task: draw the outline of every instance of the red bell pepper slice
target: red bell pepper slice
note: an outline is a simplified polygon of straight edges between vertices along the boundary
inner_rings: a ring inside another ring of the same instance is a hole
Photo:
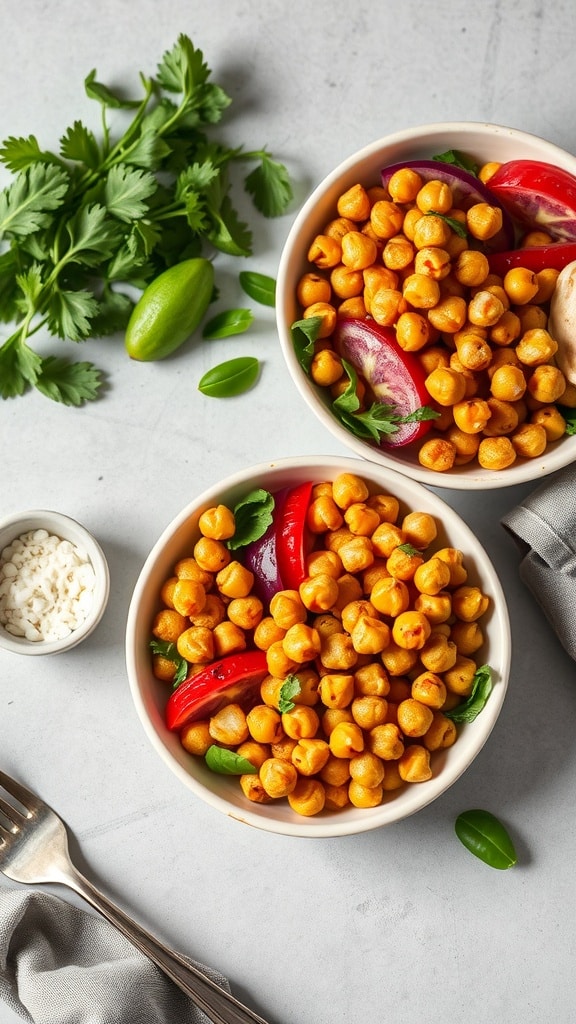
[[[503,163],[487,183],[488,189],[508,211],[517,222],[530,227],[543,229],[559,240],[576,241],[576,177],[564,169],[543,161],[519,159]]]
[[[547,245],[526,247],[511,251],[494,253],[488,256],[490,271],[502,277],[513,267],[523,267],[535,273],[545,269],[552,269],[561,270],[576,259],[576,242],[560,242]]]
[[[268,672],[265,652],[257,650],[232,654],[213,662],[186,680],[171,694],[165,709],[165,719],[167,727],[172,731],[177,731],[190,722],[202,718],[208,718],[224,706],[231,703],[237,703],[246,708],[251,707],[258,699],[260,684]]]
[[[306,576],[306,557],[311,547],[311,538],[306,524],[307,514],[310,503],[313,483],[309,481],[291,489],[287,494],[278,526],[276,537],[278,567],[284,588],[297,590]]]

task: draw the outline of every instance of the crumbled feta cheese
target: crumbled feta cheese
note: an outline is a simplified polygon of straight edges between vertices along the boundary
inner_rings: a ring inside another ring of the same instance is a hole
[[[0,556],[0,622],[9,633],[35,642],[62,639],[80,626],[90,612],[96,580],[93,567],[86,552],[79,546],[49,533],[42,528],[21,535],[4,548]]]

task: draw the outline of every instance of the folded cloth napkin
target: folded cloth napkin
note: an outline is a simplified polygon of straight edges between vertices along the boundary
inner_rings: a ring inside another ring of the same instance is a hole
[[[0,890],[0,998],[26,1021],[36,1024],[206,1024],[208,1019],[185,994],[111,925],[100,916],[82,910],[54,896],[34,891]],[[222,975],[194,961],[189,961],[229,992],[228,982]]]
[[[572,465],[552,475],[517,506],[502,518],[501,523],[515,540],[523,556],[520,565],[520,576],[539,604],[568,654],[576,660],[576,616],[574,612],[576,601],[576,465]]]

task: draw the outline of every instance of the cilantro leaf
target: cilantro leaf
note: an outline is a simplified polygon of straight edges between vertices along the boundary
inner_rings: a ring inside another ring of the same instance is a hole
[[[93,132],[86,128],[81,121],[76,120],[72,127],[68,128],[60,141],[60,154],[66,159],[79,162],[92,169],[97,168],[101,160],[100,151]]]
[[[288,206],[293,197],[293,192],[289,177],[285,167],[281,164],[275,161],[264,151],[261,155],[261,163],[245,178],[245,188],[252,197],[256,207],[265,217],[274,217],[285,213]]]
[[[16,172],[24,170],[37,163],[52,163],[60,166],[61,162],[55,154],[41,150],[37,140],[33,134],[27,137],[16,137],[12,136],[5,140],[0,148],[0,159],[10,171]]]
[[[68,406],[78,406],[89,400],[93,400],[96,396],[102,382],[100,372],[90,362],[70,362],[64,359],[55,357],[47,357],[42,360],[41,371],[35,383],[36,388],[47,397]]]
[[[85,290],[70,290],[58,289],[50,298],[47,309],[48,321],[51,332],[58,337],[76,342],[88,337],[91,329],[91,321],[98,311],[99,304],[93,295]]]
[[[449,718],[455,723],[472,722],[484,708],[492,690],[492,674],[490,666],[484,665],[478,668],[474,676],[472,689],[470,695],[463,702],[452,709],[444,711],[445,716]]]
[[[295,706],[293,698],[297,696],[301,693],[301,687],[300,682],[296,674],[291,673],[286,678],[281,687],[278,702],[278,709],[281,714],[291,711]]]
[[[35,384],[42,367],[42,360],[30,347],[24,344],[15,344],[13,339],[8,339],[0,349],[0,394],[2,398],[13,398],[21,395],[27,390],[28,386]]]
[[[157,79],[160,85],[165,89],[172,92],[193,93],[195,89],[204,84],[207,80],[210,74],[208,66],[205,62],[202,51],[195,48],[191,40],[185,34],[180,34],[176,43],[171,50],[165,52],[158,67]]]
[[[478,163],[466,154],[457,150],[448,150],[442,154],[434,156],[433,160],[444,163],[449,164],[467,171],[477,177],[480,168]]]
[[[227,545],[230,550],[235,550],[261,538],[273,521],[273,513],[275,502],[272,494],[262,488],[256,488],[241,499],[234,507],[235,527],[235,534],[227,541]]]
[[[148,207],[145,201],[156,191],[156,181],[153,175],[144,171],[135,169],[119,163],[111,168],[107,176],[104,189],[104,203],[109,213],[119,219],[128,223],[141,218],[146,214]]]
[[[394,406],[375,401],[367,410],[360,410],[360,402],[356,392],[358,376],[353,366],[344,360],[341,361],[349,380],[347,387],[332,403],[332,410],[343,425],[358,437],[380,443],[382,438],[395,434],[400,424],[438,418],[439,413],[427,406],[420,407],[407,415],[400,415]]]
[[[50,164],[36,163],[18,174],[13,183],[0,193],[0,238],[4,233],[19,237],[25,236],[48,226],[51,220],[52,214],[63,202],[69,186],[69,178],[66,172],[61,168]]]
[[[150,642],[150,647],[153,654],[158,655],[174,663],[175,667],[175,674],[172,680],[172,685],[175,689],[179,684],[185,680],[188,674],[188,662],[180,655],[174,642],[160,640],[153,637]]]
[[[249,256],[252,252],[252,235],[246,224],[240,221],[236,212],[228,196],[225,195],[218,206],[208,203],[207,209],[210,225],[206,232],[208,238],[217,249],[230,255],[243,256]]]
[[[95,100],[103,106],[109,108],[118,109],[123,108],[128,109],[138,107],[141,101],[125,99],[115,93],[106,85],[96,80],[96,69],[92,69],[90,73],[86,76],[84,83],[87,96],[91,99]]]

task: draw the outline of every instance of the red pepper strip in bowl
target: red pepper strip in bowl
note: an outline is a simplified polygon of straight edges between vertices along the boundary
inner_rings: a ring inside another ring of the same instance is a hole
[[[276,536],[278,566],[284,589],[297,590],[307,574],[306,567],[306,557],[311,546],[306,521],[311,498],[313,483],[309,481],[290,490],[286,496]]]
[[[503,163],[489,180],[486,186],[516,221],[533,229],[539,228],[549,232],[551,236],[559,240],[576,241],[576,177],[560,167],[541,161],[519,159]]]
[[[544,269],[552,269],[561,270],[576,259],[576,242],[559,242],[548,245],[531,246],[509,251],[494,253],[488,256],[490,271],[502,277],[513,267],[522,267],[537,273]]]
[[[222,707],[231,703],[237,703],[248,709],[258,700],[260,684],[268,672],[265,651],[253,650],[233,654],[213,662],[183,682],[171,695],[166,705],[165,718],[167,727],[172,731],[177,731],[190,722],[202,718],[208,718],[213,715]]]

